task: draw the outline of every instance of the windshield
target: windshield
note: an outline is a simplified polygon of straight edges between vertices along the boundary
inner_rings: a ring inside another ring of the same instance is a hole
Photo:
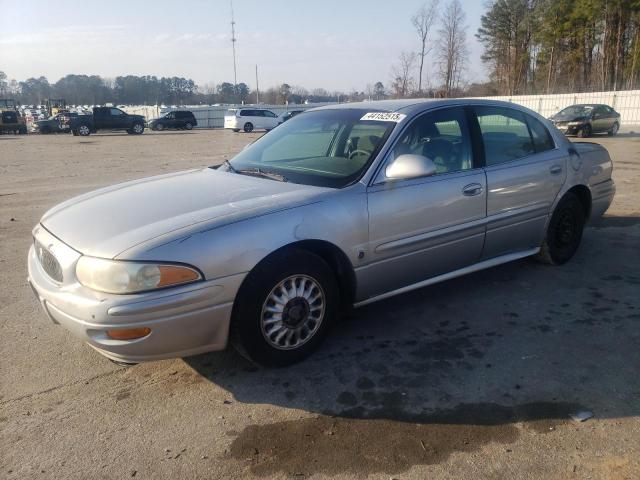
[[[276,174],[291,182],[324,187],[341,188],[360,178],[397,123],[391,121],[361,120],[369,111],[360,109],[344,109],[342,110],[322,110],[299,115],[284,123],[245,149],[220,169],[241,174],[245,171],[257,171]]]
[[[584,116],[588,116],[594,111],[594,107],[590,105],[575,105],[566,108],[560,111],[558,115],[567,115]]]

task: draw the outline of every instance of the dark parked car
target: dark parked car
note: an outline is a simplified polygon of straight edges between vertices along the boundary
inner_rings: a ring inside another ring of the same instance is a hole
[[[559,130],[567,135],[576,135],[583,138],[588,137],[595,133],[606,133],[612,136],[617,134],[620,126],[620,114],[610,107],[606,105],[598,104],[577,104],[566,108],[549,118]]]
[[[167,129],[182,129],[191,130],[198,124],[194,115],[191,111],[172,111],[159,118],[154,120],[149,123],[149,127],[153,130],[161,131]]]
[[[120,109],[113,107],[93,107],[93,115],[80,115],[74,118],[70,118],[69,122],[70,128],[74,135],[86,136],[99,130],[124,130],[130,134],[143,134],[145,127],[145,116],[128,114]]]
[[[78,113],[74,112],[62,112],[43,120],[38,120],[36,123],[37,130],[42,134],[57,133],[70,133],[70,119],[73,118],[78,117]]]
[[[281,124],[292,118],[297,115],[303,112],[305,110],[292,110],[286,112],[280,116],[279,120],[279,124]]]

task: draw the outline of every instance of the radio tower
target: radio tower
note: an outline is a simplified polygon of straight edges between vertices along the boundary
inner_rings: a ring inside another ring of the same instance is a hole
[[[231,8],[231,31],[232,35],[231,39],[233,50],[233,55],[234,77],[234,89],[237,85],[237,79],[236,56],[236,49],[235,47],[236,43],[235,30],[235,26],[233,6],[233,0],[230,0]]]

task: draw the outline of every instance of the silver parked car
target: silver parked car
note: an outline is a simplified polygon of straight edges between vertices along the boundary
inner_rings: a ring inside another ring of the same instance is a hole
[[[280,366],[301,360],[319,345],[340,311],[530,255],[557,266],[569,260],[578,248],[586,220],[604,214],[614,195],[611,158],[598,144],[572,144],[544,118],[527,109],[500,101],[462,100],[388,101],[323,107],[298,115],[258,140],[222,166],[168,174],[121,184],[76,197],[49,210],[33,231],[34,241],[28,256],[29,281],[51,320],[64,326],[112,360],[129,363],[191,355],[225,348],[229,339],[254,361]]]

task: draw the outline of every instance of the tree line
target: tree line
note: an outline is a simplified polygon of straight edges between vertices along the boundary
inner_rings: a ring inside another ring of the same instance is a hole
[[[494,0],[481,20],[481,27],[476,36],[485,48],[483,59],[489,67],[494,88],[501,94],[544,93],[631,89],[638,87],[638,76],[640,69],[640,0]]]
[[[392,87],[389,93],[395,97],[419,96],[506,95],[618,90],[640,88],[640,0],[490,0],[475,37],[483,47],[482,60],[488,72],[488,80],[482,83],[469,84],[467,30],[465,15],[459,0],[444,1],[429,0],[410,18],[418,38],[416,50],[401,52],[396,63],[391,69]]]

